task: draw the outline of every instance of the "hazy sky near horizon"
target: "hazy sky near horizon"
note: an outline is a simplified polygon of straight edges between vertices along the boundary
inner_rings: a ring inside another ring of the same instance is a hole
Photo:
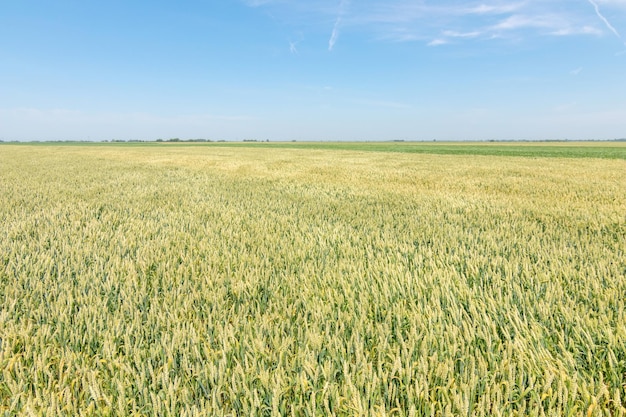
[[[626,0],[360,0],[260,0],[164,1],[4,0],[0,9],[0,140],[87,140],[179,138],[285,140],[372,140],[610,139],[626,137]]]

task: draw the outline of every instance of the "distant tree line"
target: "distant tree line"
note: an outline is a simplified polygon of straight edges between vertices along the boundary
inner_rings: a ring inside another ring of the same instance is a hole
[[[212,140],[208,139],[197,138],[195,139],[185,139],[175,138],[172,138],[168,139],[157,139],[156,142],[212,142]]]

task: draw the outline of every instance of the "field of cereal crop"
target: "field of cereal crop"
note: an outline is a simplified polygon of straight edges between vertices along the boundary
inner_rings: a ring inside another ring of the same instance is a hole
[[[553,145],[461,144],[317,144],[0,144],[0,415],[318,416],[559,415],[624,416],[626,410],[626,143]]]

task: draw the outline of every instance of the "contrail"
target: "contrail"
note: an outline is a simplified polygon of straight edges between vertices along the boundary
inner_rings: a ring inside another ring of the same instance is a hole
[[[339,6],[339,10],[338,15],[333,28],[329,41],[328,46],[328,51],[332,51],[337,40],[339,36],[339,29],[342,19],[342,18],[349,3],[349,0],[341,0]]]
[[[335,44],[339,35],[339,26],[341,22],[341,17],[338,17],[335,22],[328,45],[328,51],[332,51]]]
[[[593,0],[588,0],[591,5],[595,8],[595,11],[598,17],[605,23],[606,27],[614,33],[616,37],[623,41],[623,40],[620,34],[602,14],[599,9],[599,7],[597,3]]]

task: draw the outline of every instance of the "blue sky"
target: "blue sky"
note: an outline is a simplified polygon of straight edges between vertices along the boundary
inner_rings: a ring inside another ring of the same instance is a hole
[[[626,0],[490,0],[474,1],[444,0],[275,0],[137,1],[3,0],[0,13],[0,140],[87,140],[180,138],[284,140],[374,140],[609,139],[626,137]]]

